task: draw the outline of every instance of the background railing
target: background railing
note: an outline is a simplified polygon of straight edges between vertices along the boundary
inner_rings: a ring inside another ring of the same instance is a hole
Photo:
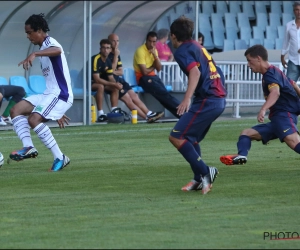
[[[265,102],[261,85],[262,74],[255,73],[247,66],[247,62],[218,61],[215,62],[222,70],[224,74],[225,78],[225,85],[228,92],[226,100],[227,100],[227,107],[232,107],[234,111],[233,117],[240,118],[240,106],[247,106],[249,107],[258,105]],[[157,74],[162,80],[165,85],[171,85],[174,92],[181,92],[186,90],[188,81],[187,77],[181,70],[179,66],[176,62],[162,62],[162,70]],[[285,68],[284,70],[280,62],[271,63],[271,64],[281,69],[285,74]]]

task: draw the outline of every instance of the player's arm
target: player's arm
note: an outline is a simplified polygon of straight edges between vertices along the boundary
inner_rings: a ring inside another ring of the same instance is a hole
[[[296,82],[294,80],[293,83],[293,87],[299,97],[300,97],[300,89]]]
[[[61,118],[57,120],[57,122],[59,126],[61,129],[65,128],[65,124],[69,125],[69,121],[71,120],[69,117],[64,114]]]
[[[147,75],[153,71],[156,69],[152,66],[148,68],[147,68],[145,64],[138,64],[139,67],[141,72],[143,75]]]
[[[122,65],[121,60],[120,62],[119,57],[120,53],[118,49],[115,49],[114,53],[114,57],[112,61],[112,69],[114,70],[113,74],[118,76],[122,76],[123,74],[123,68],[118,65]]]
[[[115,69],[117,70],[114,70],[114,75],[121,76],[123,75],[123,67],[120,67],[120,66]]]
[[[182,101],[178,107],[177,109],[177,113],[178,115],[182,115],[189,110],[190,102],[191,104],[191,99],[194,93],[199,81],[201,74],[201,73],[196,65],[194,67],[190,69],[188,79],[188,86],[186,92]]]
[[[156,48],[154,48],[148,51],[152,54],[152,55],[154,59],[154,61],[152,65],[152,66],[158,73],[161,70],[162,66],[158,56],[158,52],[157,52]]]
[[[22,63],[24,69],[27,70],[28,70],[30,64],[31,67],[32,65],[33,60],[37,57],[45,56],[52,57],[60,55],[62,51],[61,48],[57,47],[51,47],[44,50],[41,50],[33,52],[24,60],[19,63],[18,65],[19,67]]]
[[[120,83],[115,81],[115,77],[114,79],[113,75],[108,75],[109,82],[113,84],[114,85],[110,85],[118,89],[119,90],[123,89],[123,85]]]
[[[172,52],[169,57],[168,62],[173,62],[174,60],[174,56]]]
[[[270,92],[266,100],[266,101],[261,108],[258,114],[257,118],[258,122],[264,122],[264,117],[267,110],[275,104],[278,99],[280,95],[280,89],[278,84],[277,84],[274,83],[269,85],[269,92]]]
[[[119,88],[118,84],[117,84],[112,75],[110,76],[114,79],[113,80],[110,80],[108,81],[101,78],[100,79],[100,74],[98,73],[93,73],[93,77],[94,83],[102,84],[102,85],[106,86],[110,86],[116,88],[118,88],[119,90]]]

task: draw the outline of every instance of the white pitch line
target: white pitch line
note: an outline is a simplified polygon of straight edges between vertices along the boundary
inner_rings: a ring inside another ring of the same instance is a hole
[[[140,132],[159,131],[172,131],[170,130],[174,127],[172,126],[173,127],[163,128],[157,128],[137,129],[133,129],[119,130],[101,131],[81,132],[76,132],[76,135],[82,135],[101,134],[107,134],[126,133],[135,133]],[[6,135],[2,135],[1,137],[0,135],[0,140],[15,139],[17,138],[17,135],[10,135],[4,136]],[[66,132],[68,133],[53,133],[54,138],[55,137],[60,136],[69,136],[74,135],[74,133],[70,133]],[[220,127],[229,127],[233,125],[228,124],[219,124],[213,123],[213,125],[212,126],[217,128]],[[246,128],[249,126],[251,127],[255,125],[255,123],[251,124],[239,124],[234,126],[240,126]],[[82,130],[82,128],[78,129],[72,129],[72,131],[78,131]],[[12,134],[12,130],[8,133]]]

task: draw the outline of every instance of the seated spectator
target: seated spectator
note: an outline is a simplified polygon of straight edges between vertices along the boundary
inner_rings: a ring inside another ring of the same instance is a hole
[[[113,74],[112,63],[108,56],[111,51],[111,44],[110,40],[106,39],[102,39],[100,42],[100,54],[94,55],[92,58],[92,63],[93,67],[92,72],[93,77],[92,90],[94,91],[99,90],[102,94],[100,99],[103,98],[103,90],[106,93],[111,95],[111,101],[113,97],[112,106],[112,112],[116,112],[115,109],[118,110],[117,105],[118,99],[124,102],[129,109],[130,110],[138,110],[138,115],[143,116],[143,118],[147,119],[147,117],[134,103],[128,93],[128,89],[126,88],[128,84],[123,86],[120,82],[116,82]],[[98,117],[98,121],[101,122],[108,119],[104,113]],[[99,106],[98,105],[102,105],[99,100],[100,94],[97,93],[96,98],[96,102],[99,110]],[[157,114],[148,121],[150,122],[154,121],[157,118]],[[115,101],[115,96],[117,98]],[[104,85],[101,87],[99,86]]]
[[[153,112],[148,109],[145,104],[141,101],[139,97],[132,89],[129,83],[127,83],[124,79],[119,76],[123,76],[123,70],[122,63],[120,55],[120,52],[118,48],[119,44],[119,39],[118,35],[114,34],[110,34],[107,38],[111,41],[112,50],[108,56],[112,63],[113,74],[116,81],[121,83],[123,85],[123,89],[126,90],[132,101],[136,106],[137,111],[139,116],[147,120],[148,124],[155,121],[164,115],[164,112]]]
[[[158,54],[158,56],[161,61],[165,61],[169,62],[173,61],[174,57],[172,52],[167,43],[166,43],[168,39],[169,35],[169,30],[167,29],[159,29],[157,33],[157,38],[156,47]]]
[[[203,46],[205,45],[203,45],[204,43],[204,35],[200,32],[198,32],[198,43]]]
[[[107,117],[102,108],[104,94],[104,90],[109,91],[110,96],[111,108],[112,111],[117,108],[119,95],[119,91],[124,92],[123,87],[121,84],[114,81],[109,81],[109,78],[112,77],[112,71],[111,66],[107,65],[106,59],[111,50],[111,46],[106,44],[105,41],[101,40],[100,45],[100,53],[92,56],[91,63],[92,61],[92,85],[91,87],[92,91],[97,91],[95,96],[98,112],[98,117],[97,122],[102,122],[107,121]],[[110,75],[108,78],[105,71],[109,71]]]
[[[7,85],[0,85],[0,109],[2,105],[3,98],[6,98],[7,100],[10,98],[9,102],[5,110],[0,118],[0,125],[12,125],[12,123],[10,115],[10,109],[17,103],[23,99],[23,96],[24,98],[26,94],[24,88],[19,86]]]
[[[133,61],[133,65],[135,72],[138,85],[142,87],[144,91],[151,94],[155,98],[167,109],[177,118],[181,117],[177,114],[177,108],[180,104],[179,100],[172,96],[166,89],[160,78],[156,75],[155,70],[158,72],[161,70],[162,66],[160,61],[158,57],[158,53],[156,49],[157,33],[151,30],[146,37],[146,42],[142,45],[136,49]]]

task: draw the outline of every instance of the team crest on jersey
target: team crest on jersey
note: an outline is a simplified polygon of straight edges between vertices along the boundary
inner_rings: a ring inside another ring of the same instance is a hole
[[[43,106],[39,105],[35,107],[34,111],[39,112],[41,112],[43,110]]]
[[[42,72],[45,77],[49,75],[48,74],[50,71],[49,65],[48,67],[42,69]]]
[[[153,81],[150,79],[147,81],[150,83]]]

